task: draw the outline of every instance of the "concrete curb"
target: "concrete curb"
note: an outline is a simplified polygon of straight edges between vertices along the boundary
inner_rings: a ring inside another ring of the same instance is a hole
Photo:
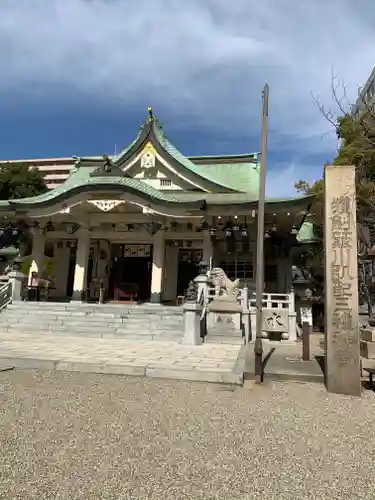
[[[320,383],[324,383],[324,375],[308,374],[304,373],[282,372],[273,372],[269,373],[265,372],[264,377],[266,379],[277,381],[294,381]]]
[[[146,365],[114,365],[106,363],[90,363],[67,361],[61,360],[9,357],[0,357],[0,365],[9,370],[14,368],[23,369],[37,369],[105,374],[136,376],[141,376],[149,378],[160,378],[191,381],[237,385],[243,385],[243,373],[236,373],[232,371],[217,371],[208,369],[202,370],[177,368],[169,367]]]

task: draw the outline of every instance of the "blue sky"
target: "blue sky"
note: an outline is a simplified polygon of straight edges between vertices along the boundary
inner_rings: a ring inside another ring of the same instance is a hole
[[[323,164],[334,157],[338,142],[331,126],[317,110],[312,101],[311,93],[319,97],[325,105],[335,111],[331,96],[332,73],[345,82],[349,101],[355,100],[358,86],[364,83],[375,64],[374,35],[375,5],[372,0],[316,0],[312,3],[293,0],[232,0],[49,0],[0,0],[0,45],[3,49],[0,64],[0,158],[4,160],[111,153],[124,147],[134,138],[151,104],[173,143],[186,155],[254,152],[260,150],[260,122],[261,90],[266,80],[270,86],[270,116],[267,189],[269,195],[286,196],[294,194],[293,183],[299,179],[314,180],[321,177]]]

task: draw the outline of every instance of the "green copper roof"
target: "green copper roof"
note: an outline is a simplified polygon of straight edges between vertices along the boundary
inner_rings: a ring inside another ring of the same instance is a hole
[[[311,222],[304,222],[301,226],[297,235],[297,241],[300,243],[312,243],[320,240],[315,236],[314,231],[314,224]]]
[[[28,205],[36,206],[42,204],[53,203],[62,197],[69,198],[69,193],[80,191],[94,191],[99,188],[104,191],[129,191],[136,193],[160,203],[184,204],[192,206],[192,204],[223,205],[247,206],[252,205],[256,208],[257,194],[246,192],[207,193],[200,191],[168,191],[158,190],[147,184],[141,180],[123,176],[99,174],[92,176],[90,175],[98,171],[97,165],[78,165],[72,171],[70,176],[65,182],[54,189],[37,196],[15,200],[0,201],[0,206],[3,210],[26,207]],[[286,205],[304,208],[312,202],[313,196],[295,198],[266,198],[266,205],[272,205],[272,209],[281,209]]]
[[[257,164],[251,163],[222,163],[202,164],[201,167],[204,172],[213,178],[220,179],[222,183],[229,186],[236,191],[243,192],[253,193],[257,195],[259,191],[259,168]]]
[[[217,163],[217,158],[229,159],[232,157],[238,159],[249,157],[257,159],[255,154],[247,155],[240,155],[209,157],[195,157],[196,163],[180,152],[168,139],[164,133],[163,127],[157,119],[153,116],[151,111],[150,117],[143,124],[139,133],[132,143],[117,155],[111,157],[113,163],[120,165],[125,164],[137,155],[148,141],[156,142],[155,146],[159,145],[162,151],[166,152],[181,168],[181,174],[186,174],[189,178],[193,174],[191,181],[198,184],[200,180],[204,189],[210,192],[215,191],[224,191],[257,192],[259,183],[258,178],[259,174],[256,168],[254,160],[244,163],[240,167],[240,161],[232,166],[231,163]],[[200,164],[198,160],[203,160],[204,158],[213,160],[212,164]],[[92,159],[86,158],[81,158],[85,162],[92,161]],[[216,159],[216,165],[214,165]]]
[[[75,165],[66,181],[54,189],[35,197],[16,200],[0,201],[0,208],[10,210],[34,205],[47,204],[69,198],[70,193],[74,194],[85,190],[94,192],[99,190],[117,192],[126,191],[142,195],[157,202],[183,204],[191,206],[200,202],[215,205],[243,205],[247,207],[255,205],[258,199],[259,181],[259,170],[257,162],[258,154],[209,157],[194,157],[196,163],[183,155],[171,144],[164,134],[162,127],[150,112],[149,118],[144,123],[139,133],[132,143],[118,155],[111,157],[109,163],[111,174],[106,173],[103,169],[104,159],[99,157],[83,158],[77,158]],[[185,191],[168,191],[156,189],[140,179],[131,178],[122,172],[123,166],[142,150],[146,144],[151,141],[154,145],[156,150],[166,155],[166,160],[170,162],[177,171],[196,184],[202,186],[206,191],[195,190]],[[278,204],[282,210],[284,205],[289,203],[296,207],[306,207],[312,197],[302,197],[285,199],[267,198],[265,203],[270,204],[277,210]]]
[[[174,194],[158,190],[140,180],[128,177],[120,177],[102,176],[90,177],[90,174],[97,170],[97,166],[78,166],[72,171],[70,176],[65,182],[54,189],[37,196],[19,199],[10,202],[10,204],[17,204],[22,205],[43,203],[65,194],[74,189],[86,186],[89,190],[90,186],[101,185],[110,187],[114,186],[118,187],[121,186],[130,188],[154,199],[169,202],[177,203],[180,201]]]
[[[216,171],[216,175],[211,175],[214,173],[205,168],[206,166],[197,165],[190,160],[174,147],[172,143],[167,139],[161,126],[156,122],[154,122],[153,127],[154,133],[157,139],[163,148],[174,158],[187,169],[195,174],[200,177],[213,183],[221,186],[226,188],[230,190],[238,190],[232,186],[230,182],[226,182],[227,178],[224,181],[221,170]],[[242,191],[244,189],[239,189]]]

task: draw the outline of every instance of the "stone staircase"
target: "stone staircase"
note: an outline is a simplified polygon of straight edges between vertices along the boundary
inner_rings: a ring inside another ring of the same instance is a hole
[[[181,308],[177,307],[146,304],[141,305],[97,304],[38,302],[19,302],[8,305],[0,314],[0,333],[10,332],[40,335],[66,335],[92,337],[108,337],[135,340],[163,340],[180,342],[183,337],[183,313]]]

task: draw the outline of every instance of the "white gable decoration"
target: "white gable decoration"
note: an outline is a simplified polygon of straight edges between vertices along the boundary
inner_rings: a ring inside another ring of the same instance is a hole
[[[155,168],[156,160],[155,154],[152,151],[148,150],[141,156],[141,168],[149,169],[150,168]]]
[[[88,201],[99,209],[105,212],[107,212],[113,209],[119,205],[123,203],[123,201],[121,200],[88,200]]]
[[[140,179],[147,184],[158,190],[176,190],[197,188],[203,191],[208,190],[188,179],[169,164],[163,156],[158,153],[152,143],[148,142],[139,153],[122,168],[123,171],[129,173],[133,178]]]

